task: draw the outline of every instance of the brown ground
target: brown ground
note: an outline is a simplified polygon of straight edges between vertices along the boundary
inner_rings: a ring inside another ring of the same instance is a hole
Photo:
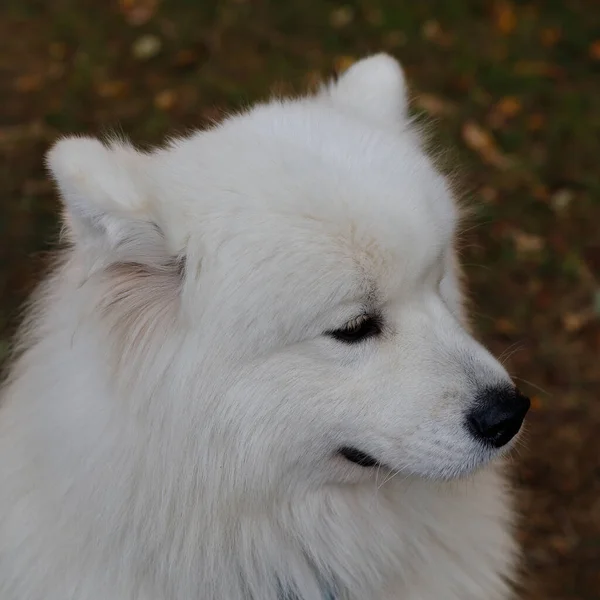
[[[225,108],[237,107],[272,91],[300,90],[369,50],[388,49],[403,60],[416,97],[415,108],[437,119],[438,140],[453,149],[452,162],[460,165],[465,194],[476,202],[478,226],[467,233],[465,259],[477,307],[477,327],[484,341],[498,354],[504,354],[510,370],[533,399],[527,446],[518,456],[517,478],[523,490],[521,505],[524,516],[520,533],[526,552],[529,588],[521,597],[531,600],[600,600],[600,178],[600,5],[593,0],[511,2],[464,0],[357,0],[340,4],[323,0],[75,0],[4,0],[0,9],[0,187],[4,193],[0,208],[0,359],[6,351],[19,306],[44,267],[39,252],[51,246],[56,234],[57,201],[43,171],[42,154],[59,134],[69,132],[100,133],[118,127],[140,142],[158,141],[165,132],[201,125]]]

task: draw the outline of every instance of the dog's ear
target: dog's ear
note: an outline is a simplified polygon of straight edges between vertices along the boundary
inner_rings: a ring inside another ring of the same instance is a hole
[[[403,124],[407,117],[408,105],[407,89],[404,74],[400,64],[388,54],[381,53],[364,58],[355,63],[334,82],[330,83],[323,92],[337,105],[348,108],[371,120],[387,126],[396,127]]]
[[[69,137],[58,141],[47,155],[47,164],[58,186],[65,208],[65,224],[74,243],[104,263],[121,262],[160,263],[169,260],[164,237],[152,214],[150,199],[145,186],[145,173],[148,169],[149,157],[139,152],[126,142],[114,141],[104,144],[97,139],[82,137]]]

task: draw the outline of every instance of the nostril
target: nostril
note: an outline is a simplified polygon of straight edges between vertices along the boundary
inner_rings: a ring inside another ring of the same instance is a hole
[[[478,395],[474,406],[468,414],[466,419],[467,427],[475,437],[494,447],[501,447],[508,443],[519,431],[530,404],[529,399],[513,388],[503,387],[501,388],[487,388]]]

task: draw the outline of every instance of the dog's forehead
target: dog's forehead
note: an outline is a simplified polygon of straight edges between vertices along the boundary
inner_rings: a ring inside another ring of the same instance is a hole
[[[257,234],[266,250],[270,244],[280,249],[282,237],[300,253],[307,250],[307,239],[313,249],[333,242],[352,255],[355,263],[378,265],[382,270],[390,262],[409,260],[416,265],[429,263],[437,257],[453,236],[457,210],[443,180],[420,148],[415,134],[407,129],[406,133],[391,133],[321,106],[296,102],[288,104],[270,104],[228,120],[217,128],[181,142],[168,153],[172,167],[164,170],[179,177],[171,187],[184,190],[185,218],[181,226],[205,235],[206,214],[219,215],[219,233],[240,238]]]

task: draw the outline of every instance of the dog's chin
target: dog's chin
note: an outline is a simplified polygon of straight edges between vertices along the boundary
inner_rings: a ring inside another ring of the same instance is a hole
[[[499,449],[495,449],[484,447],[476,449],[466,457],[462,457],[460,460],[435,463],[424,465],[416,469],[411,473],[413,477],[440,482],[446,482],[467,479],[476,474],[501,458],[506,452],[505,448]]]
[[[467,479],[500,459],[508,453],[514,445],[514,439],[499,449],[485,444],[476,443],[470,448],[453,457],[451,452],[438,460],[416,461],[411,464],[397,464],[393,457],[380,455],[370,455],[351,447],[345,447],[340,450],[339,454],[350,468],[354,476],[361,474],[360,480],[370,479],[370,475],[376,476],[377,480],[390,481],[394,480],[417,479],[444,482]]]

